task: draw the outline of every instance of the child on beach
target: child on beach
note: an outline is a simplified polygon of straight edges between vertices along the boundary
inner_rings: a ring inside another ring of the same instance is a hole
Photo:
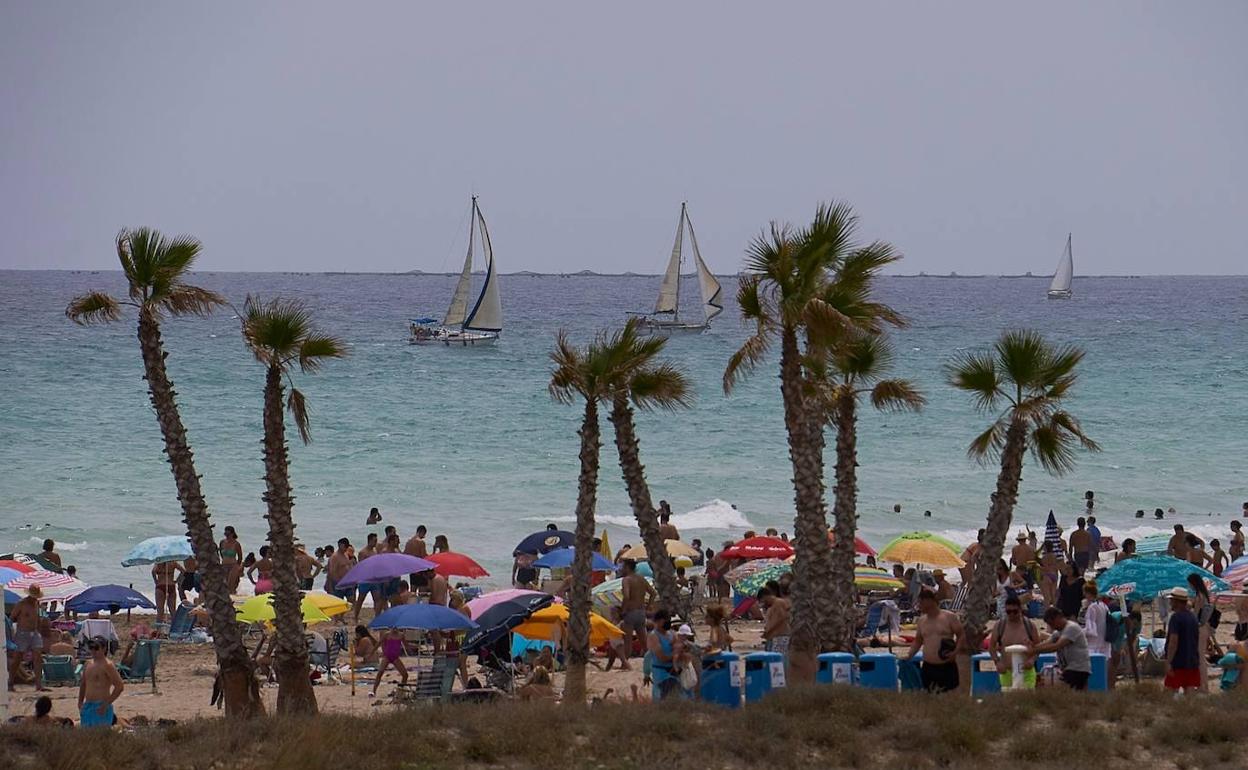
[[[408,679],[408,672],[401,659],[404,651],[402,632],[395,628],[389,628],[381,638],[381,662],[374,685],[369,694],[369,698],[374,698],[387,669],[392,666],[401,674],[401,686],[406,686]]]

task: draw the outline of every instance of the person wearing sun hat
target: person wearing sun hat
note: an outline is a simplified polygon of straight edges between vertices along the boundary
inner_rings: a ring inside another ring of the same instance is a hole
[[[1171,611],[1168,621],[1165,651],[1166,662],[1164,684],[1166,689],[1181,692],[1185,690],[1198,690],[1200,686],[1200,650],[1198,646],[1199,632],[1197,617],[1189,610],[1189,591],[1183,587],[1175,587],[1167,595]]]

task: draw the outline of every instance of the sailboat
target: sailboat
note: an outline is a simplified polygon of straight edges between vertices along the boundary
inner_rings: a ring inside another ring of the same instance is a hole
[[[1048,299],[1070,299],[1072,295],[1071,285],[1073,276],[1073,260],[1070,233],[1068,237],[1063,254],[1057,266],[1047,294]]]
[[[436,344],[467,347],[492,345],[498,340],[502,330],[502,312],[499,282],[490,239],[484,218],[478,205],[477,197],[473,195],[467,255],[448,309],[441,322],[431,317],[411,319],[411,344]],[[474,255],[474,244],[478,232],[486,266],[484,280],[469,310],[469,300],[472,293],[472,274]]]
[[[722,288],[718,280],[706,266],[700,254],[692,225],[687,213],[687,204],[682,202],[675,241],[653,312],[649,314],[641,313],[631,314],[641,318],[640,331],[654,335],[669,336],[675,334],[701,333],[708,329],[711,321],[723,311],[721,296]],[[700,321],[694,322],[680,319],[680,293],[681,289],[684,235],[687,228],[702,301],[702,312]]]

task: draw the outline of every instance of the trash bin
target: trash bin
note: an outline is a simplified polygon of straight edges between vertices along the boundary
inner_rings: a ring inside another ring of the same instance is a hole
[[[816,682],[820,684],[857,684],[857,678],[854,670],[855,660],[853,653],[840,652],[822,653],[817,656],[817,665]]]
[[[972,695],[981,695],[989,693],[999,693],[1001,689],[999,676],[991,656],[987,653],[979,653],[972,656],[971,666],[972,670],[972,676],[971,689]]]
[[[727,651],[703,657],[700,696],[703,701],[733,708],[741,706],[741,686],[739,666],[739,655]]]
[[[785,687],[784,657],[781,653],[757,652],[745,655],[745,702],[750,703],[758,701],[773,689]]]
[[[1090,654],[1090,667],[1091,669],[1087,687],[1089,691],[1108,691],[1108,660],[1106,656],[1098,653]]]
[[[880,689],[896,691],[899,685],[898,661],[896,656],[890,653],[867,653],[860,656],[858,664],[858,684],[862,687],[872,689]]]

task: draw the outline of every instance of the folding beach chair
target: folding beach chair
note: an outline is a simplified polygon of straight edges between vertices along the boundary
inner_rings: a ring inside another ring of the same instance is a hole
[[[341,680],[337,672],[339,655],[345,647],[338,632],[334,632],[326,642],[326,649],[322,652],[313,652],[313,638],[310,634],[305,636],[309,651],[309,663],[313,671],[319,671],[324,673],[326,682],[333,683],[335,679]]]
[[[440,654],[433,657],[429,668],[417,670],[415,683],[400,687],[395,693],[395,701],[409,705],[444,702],[451,693],[458,668],[458,653],[454,654]]]
[[[48,655],[43,658],[42,677],[44,685],[52,686],[75,685],[79,683],[80,670],[74,656],[68,655]]]
[[[184,602],[178,606],[170,622],[167,634],[170,641],[185,641],[190,637],[194,619],[191,614],[192,605]]]
[[[952,599],[942,603],[942,609],[946,609],[959,614],[964,608],[967,596],[969,592],[969,584],[965,583],[961,583],[957,587],[953,598]]]
[[[136,642],[130,666],[123,664],[118,667],[118,671],[126,682],[142,681],[150,677],[155,688],[155,670],[160,650],[161,640],[155,639],[143,639]]]

